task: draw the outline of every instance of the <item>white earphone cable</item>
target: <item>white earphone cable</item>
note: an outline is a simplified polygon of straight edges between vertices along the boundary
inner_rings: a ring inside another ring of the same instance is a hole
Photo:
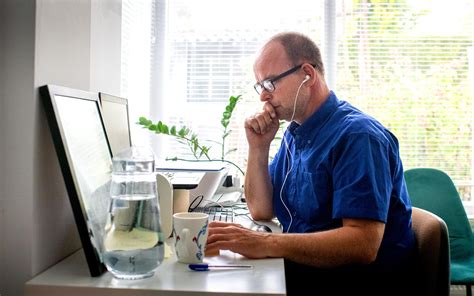
[[[283,199],[283,191],[288,177],[293,168],[293,163],[291,151],[289,150],[289,146],[286,138],[284,134],[283,137],[286,149],[286,153],[288,158],[288,163],[289,169],[288,169],[283,181],[280,191],[280,199],[290,218],[290,222],[286,231],[287,234],[289,232],[292,225],[293,219],[291,212],[288,207],[285,203]],[[294,101],[293,111],[292,116],[290,120],[290,124],[293,120],[295,115],[296,109],[296,105],[299,95],[300,90],[303,85],[307,80],[306,79],[301,82],[301,83],[297,91]]]

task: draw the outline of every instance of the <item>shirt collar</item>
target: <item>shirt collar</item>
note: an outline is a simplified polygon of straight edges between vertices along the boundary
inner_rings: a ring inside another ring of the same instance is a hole
[[[316,112],[315,112],[304,122],[301,125],[293,121],[288,128],[289,132],[294,136],[299,135],[303,137],[307,136],[309,137],[315,134],[319,131],[322,126],[333,113],[337,108],[340,102],[333,91],[330,91],[328,98],[326,100]]]

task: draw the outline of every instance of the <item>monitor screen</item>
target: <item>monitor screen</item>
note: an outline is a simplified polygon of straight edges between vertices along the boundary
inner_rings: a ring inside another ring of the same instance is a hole
[[[91,275],[96,276],[100,275],[105,269],[101,259],[101,239],[105,225],[109,203],[109,191],[112,161],[107,137],[103,124],[98,94],[57,86],[47,85],[39,88],[51,133],[62,171],[76,223]]]
[[[131,139],[129,121],[128,99],[101,92],[99,94],[102,111],[102,114],[107,135],[113,155],[115,155],[121,151],[131,147]]]

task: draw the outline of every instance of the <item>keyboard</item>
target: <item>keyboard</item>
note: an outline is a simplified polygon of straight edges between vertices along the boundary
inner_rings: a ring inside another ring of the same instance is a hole
[[[234,216],[235,216],[233,207],[222,207],[216,206],[218,207],[199,207],[194,210],[196,212],[200,212],[207,213],[209,216],[209,220],[210,222],[215,221],[226,222],[230,222],[228,223],[234,222]]]

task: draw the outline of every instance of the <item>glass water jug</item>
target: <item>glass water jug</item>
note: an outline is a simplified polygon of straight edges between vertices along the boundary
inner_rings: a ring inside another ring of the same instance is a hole
[[[152,150],[146,147],[138,147],[134,146],[120,153],[113,157],[112,179],[110,189],[111,203],[109,208],[103,243],[103,260],[107,268],[116,278],[125,279],[138,279],[152,276],[163,260],[164,248],[164,242],[160,222],[160,215],[157,192],[156,176],[154,172],[155,159]]]

